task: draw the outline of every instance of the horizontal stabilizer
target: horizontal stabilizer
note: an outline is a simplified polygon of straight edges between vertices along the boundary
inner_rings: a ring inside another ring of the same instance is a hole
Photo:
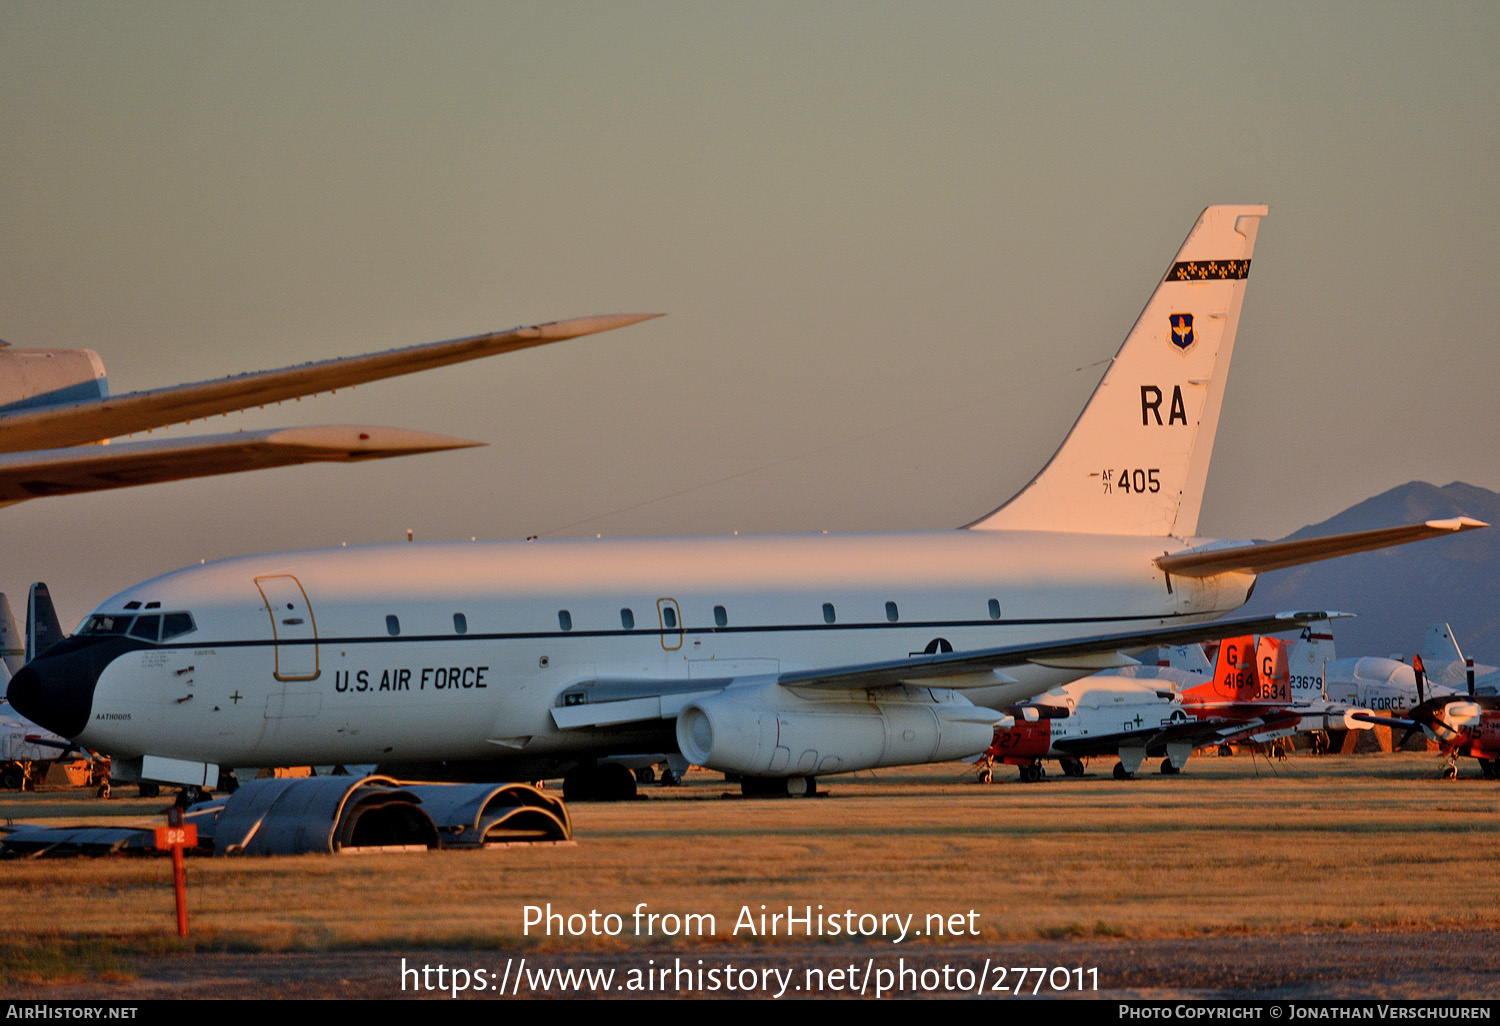
[[[0,415],[0,452],[76,445],[281,401],[627,326],[660,314],[595,316],[546,323],[461,339],[407,347],[371,354],[313,362],[296,366],[73,403],[48,406]]]
[[[1402,526],[1298,540],[1200,548],[1162,556],[1154,560],[1157,566],[1169,574],[1192,577],[1203,577],[1232,572],[1256,574],[1348,554],[1378,549],[1489,526],[1484,522],[1466,516]]]
[[[167,439],[0,454],[0,506],[38,497],[76,493],[312,462],[350,462],[470,447],[481,443],[430,433],[383,427],[345,425],[273,429],[177,439]]]

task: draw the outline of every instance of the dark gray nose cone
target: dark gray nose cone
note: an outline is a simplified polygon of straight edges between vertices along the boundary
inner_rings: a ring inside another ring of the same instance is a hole
[[[115,636],[103,637],[76,637],[65,640],[21,668],[10,680],[7,696],[14,709],[28,719],[64,737],[74,738],[84,730],[90,718],[97,680],[111,661],[125,652],[149,646],[138,640]]]

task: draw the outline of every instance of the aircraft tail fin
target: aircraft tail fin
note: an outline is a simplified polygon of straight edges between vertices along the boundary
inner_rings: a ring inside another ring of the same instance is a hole
[[[1240,702],[1269,702],[1284,704],[1290,703],[1288,644],[1271,637],[1242,636],[1224,639],[1220,644],[1212,680],[1183,693],[1203,701]]]
[[[1291,645],[1288,657],[1290,678],[1289,683],[1293,698],[1298,701],[1320,701],[1326,699],[1325,682],[1325,665],[1337,658],[1331,623],[1324,621],[1311,625],[1303,630],[1301,637]]]
[[[1268,212],[1265,206],[1213,206],[1202,213],[1064,442],[1041,472],[1018,495],[968,528],[1190,537],[1196,533],[1203,492],[1259,221]]]
[[[28,598],[25,644],[25,658],[28,662],[65,638],[46,583],[38,582],[32,585]]]
[[[1193,643],[1185,645],[1165,647],[1159,650],[1162,665],[1207,679],[1213,676],[1214,667],[1205,653],[1203,645],[1198,643]]]
[[[1435,667],[1441,667],[1447,664],[1464,662],[1464,657],[1453,636],[1449,623],[1431,624],[1426,631],[1421,656],[1424,662]]]
[[[25,647],[24,639],[18,629],[14,615],[7,597],[0,592],[0,663],[5,669],[7,678],[24,665]]]

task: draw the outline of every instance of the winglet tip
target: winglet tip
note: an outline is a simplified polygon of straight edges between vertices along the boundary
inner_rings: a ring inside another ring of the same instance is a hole
[[[525,333],[535,333],[534,337],[546,340],[561,340],[620,328],[664,316],[661,312],[641,314],[621,314],[588,316],[551,322],[520,330]]]
[[[1455,518],[1425,521],[1425,526],[1437,530],[1444,530],[1456,532],[1492,526],[1486,522],[1466,516],[1460,516]]]

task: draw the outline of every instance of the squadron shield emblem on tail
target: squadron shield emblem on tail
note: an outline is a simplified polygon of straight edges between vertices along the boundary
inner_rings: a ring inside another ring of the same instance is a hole
[[[1196,343],[1196,337],[1193,326],[1193,313],[1171,313],[1170,318],[1170,329],[1169,340],[1176,349],[1183,353],[1187,353]]]

